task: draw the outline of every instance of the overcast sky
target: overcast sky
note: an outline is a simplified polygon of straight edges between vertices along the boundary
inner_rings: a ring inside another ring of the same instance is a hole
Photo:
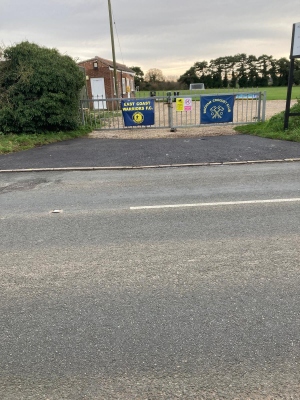
[[[111,0],[117,34],[115,34],[116,57],[118,62],[124,63],[128,66],[140,66],[144,72],[151,68],[160,68],[166,76],[179,76],[192,66],[196,61],[209,60],[222,56],[240,53],[253,54],[257,56],[264,54],[271,55],[275,58],[289,57],[293,22],[300,22],[299,0],[212,0],[208,1],[198,0]],[[26,40],[48,47],[56,48],[61,52],[81,61],[96,56],[112,59],[107,0],[0,0],[0,42],[7,46]]]

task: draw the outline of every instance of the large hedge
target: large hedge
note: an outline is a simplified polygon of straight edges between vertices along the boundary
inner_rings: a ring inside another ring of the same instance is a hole
[[[3,61],[0,61],[0,132],[9,133],[39,133],[47,131],[60,131],[72,130],[78,126],[78,115],[79,93],[84,84],[84,76],[72,58],[61,54],[55,49],[48,49],[26,41],[5,49],[3,53]]]

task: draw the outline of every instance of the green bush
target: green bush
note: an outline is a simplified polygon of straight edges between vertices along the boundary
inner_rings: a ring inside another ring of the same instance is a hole
[[[285,116],[285,111],[283,111],[273,116],[267,121],[269,130],[278,131],[282,131],[283,129],[284,120]],[[293,116],[289,118],[289,130],[299,129],[300,127],[300,116]],[[293,113],[300,113],[300,100],[298,99],[297,98],[297,102],[291,107],[290,112]]]
[[[66,131],[74,129],[78,126],[78,115],[79,93],[84,84],[84,76],[72,58],[61,54],[55,49],[48,49],[29,42],[23,42],[14,46],[5,49],[3,53],[4,61],[0,62],[0,131],[7,133],[38,133],[56,131]]]
[[[300,142],[300,116],[291,116],[289,119],[289,126],[288,130],[284,130],[284,124],[285,110],[275,115],[265,122],[261,122],[254,124],[244,125],[238,126],[234,129],[241,133],[256,135],[262,137],[266,138],[293,141]],[[298,98],[297,103],[292,106],[290,110],[291,113],[300,113],[300,100]]]

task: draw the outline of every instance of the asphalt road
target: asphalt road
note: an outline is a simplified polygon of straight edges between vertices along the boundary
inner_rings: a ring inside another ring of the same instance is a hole
[[[43,168],[62,168],[134,166],[166,165],[177,164],[209,163],[218,162],[238,162],[243,161],[300,158],[300,143],[266,139],[247,135],[235,135],[231,136],[222,136],[195,138],[132,140],[96,139],[84,138],[61,142],[17,153],[5,155],[0,155],[0,170]]]
[[[300,199],[299,163],[227,166],[175,169],[118,171],[15,173],[1,175],[0,190],[0,245],[1,257],[0,280],[1,327],[0,336],[0,398],[4,400],[39,399],[57,400],[106,399],[266,399],[298,399],[300,391],[300,329],[299,213]]]

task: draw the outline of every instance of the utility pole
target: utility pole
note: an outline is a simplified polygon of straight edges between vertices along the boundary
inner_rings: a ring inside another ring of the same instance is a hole
[[[111,39],[112,53],[113,60],[114,76],[114,86],[117,99],[119,97],[118,92],[117,73],[116,61],[115,52],[114,37],[113,30],[112,13],[111,4],[111,0],[108,0],[108,8],[109,12],[110,28]]]

